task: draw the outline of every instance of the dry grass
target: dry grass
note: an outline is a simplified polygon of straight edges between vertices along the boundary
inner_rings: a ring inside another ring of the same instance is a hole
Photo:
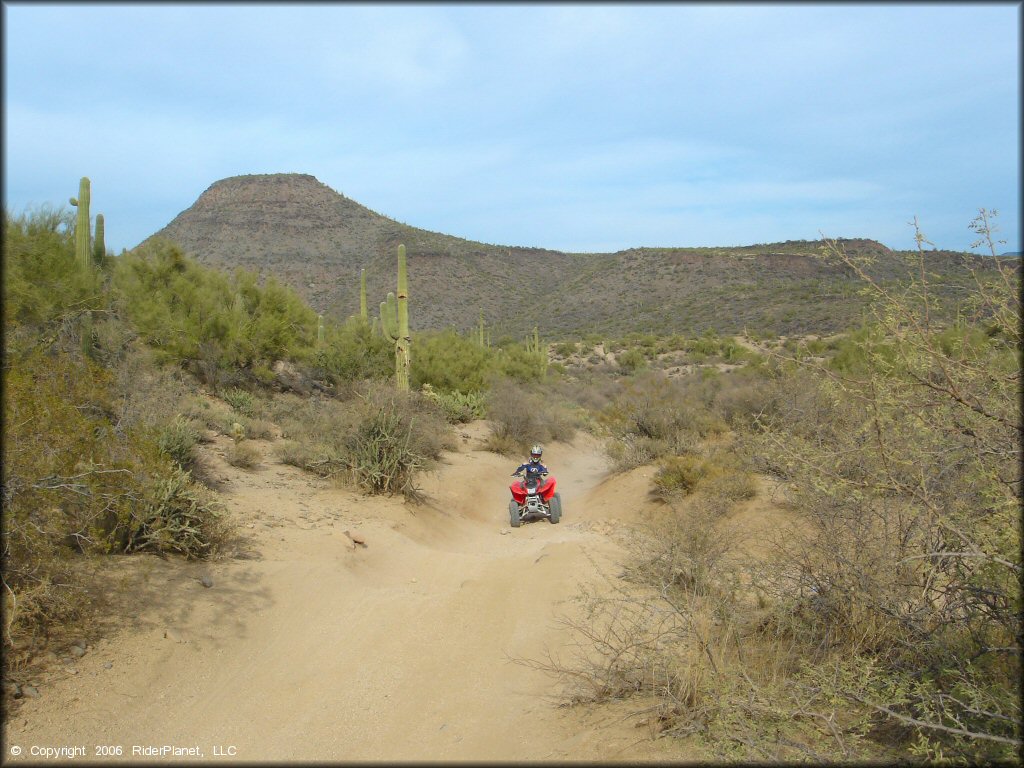
[[[417,473],[430,467],[440,456],[441,451],[455,448],[454,438],[443,407],[420,393],[399,393],[387,384],[367,384],[356,387],[347,399],[318,397],[304,398],[287,395],[276,396],[267,406],[266,413],[280,425],[283,439],[275,448],[276,455],[283,461],[323,476],[348,480],[372,493],[400,493],[413,500],[420,498],[415,482]]]
[[[251,469],[259,465],[263,457],[261,452],[256,446],[249,442],[243,440],[231,443],[227,448],[225,452],[225,458],[228,463],[233,466],[246,469]]]
[[[532,444],[571,440],[576,430],[576,422],[569,407],[548,388],[540,387],[528,387],[503,378],[494,383],[488,398],[487,414],[493,428],[485,446],[489,450],[507,455],[526,454]]]

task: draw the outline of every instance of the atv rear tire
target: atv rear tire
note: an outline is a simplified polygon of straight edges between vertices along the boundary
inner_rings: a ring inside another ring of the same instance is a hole
[[[556,492],[552,497],[549,503],[550,513],[550,521],[553,525],[559,523],[561,517],[562,511],[560,495]]]
[[[519,506],[514,499],[509,501],[510,527],[520,527],[521,521],[519,511]]]

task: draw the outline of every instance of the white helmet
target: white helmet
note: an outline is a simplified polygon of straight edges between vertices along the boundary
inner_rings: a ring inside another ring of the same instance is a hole
[[[534,444],[531,449],[530,453],[531,457],[531,462],[536,463],[540,461],[543,453],[542,445],[538,444]]]

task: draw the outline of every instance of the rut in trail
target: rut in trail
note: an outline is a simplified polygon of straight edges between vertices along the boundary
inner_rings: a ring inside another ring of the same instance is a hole
[[[636,703],[590,709],[557,707],[558,680],[510,658],[543,659],[545,649],[559,649],[568,639],[557,617],[572,612],[578,587],[613,571],[620,551],[612,532],[635,514],[650,480],[638,474],[605,483],[607,469],[597,441],[583,434],[570,444],[551,444],[545,454],[564,500],[565,516],[558,526],[544,520],[508,528],[507,483],[514,461],[479,449],[482,422],[463,428],[462,447],[422,481],[429,502],[415,507],[395,498],[362,496],[277,462],[267,442],[262,463],[250,472],[232,468],[221,459],[228,437],[206,448],[216,473],[224,479],[223,500],[242,531],[233,556],[214,563],[186,563],[147,556],[123,558],[109,574],[125,622],[74,663],[74,675],[59,664],[40,682],[41,698],[23,702],[7,722],[7,744],[124,745],[127,759],[134,745],[195,746],[209,760],[215,746],[243,761],[582,760],[664,759],[680,745],[651,740],[649,732],[622,718]]]

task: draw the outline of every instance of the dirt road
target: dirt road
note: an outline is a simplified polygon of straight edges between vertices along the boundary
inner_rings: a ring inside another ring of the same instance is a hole
[[[641,706],[636,701],[589,709],[557,707],[558,681],[542,672],[513,662],[511,658],[542,659],[546,648],[557,651],[568,640],[557,616],[572,613],[578,585],[617,571],[615,528],[633,517],[646,480],[640,474],[605,483],[607,469],[597,443],[587,436],[549,447],[544,457],[559,481],[565,512],[559,526],[541,520],[512,530],[507,521],[507,481],[516,462],[479,449],[483,424],[462,428],[462,447],[422,481],[430,502],[420,506],[340,489],[276,460],[267,442],[262,464],[246,472],[223,462],[223,442],[204,448],[223,484],[223,500],[242,531],[233,556],[213,563],[189,563],[150,556],[123,558],[110,573],[110,592],[127,624],[112,624],[80,658],[56,662],[39,680],[40,698],[21,701],[6,723],[5,758],[12,763],[32,760],[32,748],[84,747],[86,760],[107,760],[96,751],[119,746],[122,760],[280,761],[526,761],[695,759],[667,740],[655,741],[627,715]],[[166,746],[188,751],[158,754]]]

